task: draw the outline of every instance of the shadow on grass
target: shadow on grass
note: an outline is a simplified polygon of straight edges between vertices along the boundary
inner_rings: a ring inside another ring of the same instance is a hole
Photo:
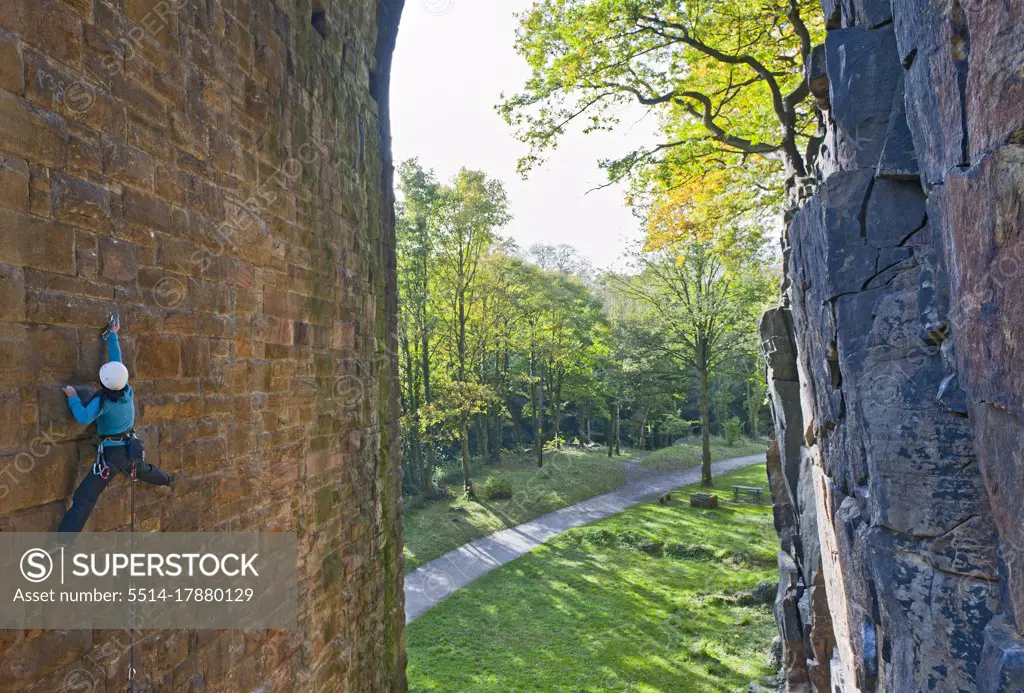
[[[774,577],[774,539],[768,506],[723,507],[715,511],[690,510],[679,496],[679,503],[642,505],[597,523],[570,531],[459,592],[412,624],[407,632],[411,691],[539,691],[595,692],[635,690],[675,692],[736,690],[769,673],[769,644],[775,629],[769,607],[740,605],[726,597]],[[664,544],[711,546],[725,558],[696,560],[649,555],[635,546],[637,538],[653,537]],[[587,539],[596,530],[618,538],[603,547]],[[743,554],[755,561],[740,568],[728,557]]]

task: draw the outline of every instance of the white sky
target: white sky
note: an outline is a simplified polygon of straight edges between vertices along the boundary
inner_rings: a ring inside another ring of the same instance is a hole
[[[585,194],[606,180],[597,160],[622,154],[639,145],[656,142],[654,117],[642,118],[643,111],[630,112],[621,132],[584,135],[577,131],[563,138],[543,169],[535,170],[525,182],[516,171],[517,158],[525,153],[525,146],[513,138],[513,131],[494,109],[503,91],[507,96],[519,90],[530,73],[525,60],[514,51],[515,14],[528,8],[532,0],[407,0],[400,26],[392,73],[391,92],[395,163],[417,155],[425,168],[432,168],[445,181],[462,166],[481,170],[505,183],[514,220],[501,232],[515,239],[524,250],[535,242],[572,244],[598,268],[617,265],[625,243],[640,236],[639,225],[623,202],[624,188],[612,187]]]

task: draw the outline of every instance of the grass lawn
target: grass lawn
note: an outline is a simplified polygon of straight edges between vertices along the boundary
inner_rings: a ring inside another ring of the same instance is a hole
[[[696,442],[670,446],[653,452],[644,459],[642,463],[647,468],[657,470],[671,470],[699,466],[701,459],[701,442],[697,438]],[[728,458],[766,453],[767,441],[763,439],[754,441],[744,436],[730,448],[721,437],[712,437],[710,443],[712,462]]]
[[[623,463],[641,452],[624,448],[620,456],[608,459],[606,448],[598,448],[587,452],[566,447],[558,453],[545,453],[545,468],[538,468],[531,453],[508,455],[498,465],[486,465],[474,459],[473,478],[480,500],[476,502],[461,499],[461,471],[452,472],[446,483],[454,489],[454,497],[407,508],[404,516],[405,570],[409,571],[470,541],[535,518],[546,513],[619,488],[627,481]],[[647,453],[641,464],[654,472],[689,468],[700,465],[700,440],[695,444],[682,444]],[[730,448],[719,438],[711,438],[712,461],[765,452],[766,443],[745,438]],[[513,499],[490,501],[483,499],[484,481],[490,476],[507,477],[512,481]]]
[[[571,530],[461,590],[411,624],[406,632],[410,693],[442,692],[603,693],[611,690],[644,693],[689,693],[745,690],[749,682],[773,674],[770,643],[776,633],[771,607],[763,603],[775,595],[759,583],[776,581],[776,542],[769,505],[732,504],[722,493],[718,510],[689,509],[688,495],[698,487],[683,488],[668,505],[643,504],[597,523]],[[720,484],[766,485],[763,463],[723,477]]]
[[[508,455],[497,465],[475,467],[473,476],[479,502],[461,499],[461,472],[452,475],[447,482],[459,497],[438,500],[419,507],[407,508],[404,515],[405,569],[410,570],[472,540],[527,521],[546,513],[616,489],[625,483],[624,462],[634,454],[624,450],[621,457],[609,458],[605,449],[588,452],[567,448],[560,452],[545,454],[545,467],[539,469],[532,454]],[[490,476],[508,477],[512,482],[513,498],[489,501],[483,498],[484,481]]]

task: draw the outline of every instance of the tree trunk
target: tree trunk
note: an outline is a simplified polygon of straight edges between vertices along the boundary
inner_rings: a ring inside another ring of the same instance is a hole
[[[613,457],[614,447],[614,419],[611,413],[608,417],[606,438],[609,458]]]
[[[620,405],[616,404],[615,411],[614,438],[615,456],[621,455],[620,447],[621,449],[621,440],[620,436],[621,428],[621,416]]]
[[[462,421],[462,464],[464,476],[464,494],[467,499],[475,500],[475,495],[471,478],[469,439],[469,428],[468,417],[463,416]]]
[[[488,460],[492,463],[496,463],[500,461],[501,438],[501,430],[500,407],[498,411],[487,417],[486,424],[489,429],[490,448],[488,454]]]
[[[709,411],[710,407],[709,397],[708,370],[705,362],[698,365],[698,371],[700,383],[700,412],[702,436],[702,450],[701,483],[702,487],[713,487],[713,482],[711,467],[710,440],[710,415]]]
[[[536,459],[538,468],[543,466],[544,426],[544,361],[540,358],[539,363],[540,373],[537,386],[537,424],[535,446]]]
[[[435,455],[434,446],[432,440],[428,440],[426,447],[426,452],[422,475],[424,483],[424,490],[425,496],[429,499],[435,498],[437,494],[433,482],[433,475]]]
[[[418,381],[415,377],[412,353],[408,339],[402,339],[402,345],[405,355],[405,361],[406,379],[409,391],[403,398],[402,411],[411,411],[413,415],[413,424],[408,432],[410,467],[419,478],[421,490],[426,491],[426,482],[423,476],[422,447],[420,441],[420,435],[418,423],[419,400]]]
[[[522,412],[523,406],[518,403],[518,400],[514,400],[510,397],[506,399],[506,405],[509,411],[512,424],[513,443],[518,447],[523,444],[522,427]]]
[[[754,389],[752,384],[748,379],[747,386],[747,393],[748,419],[751,438],[757,440],[759,433],[759,411],[761,402],[754,396]]]
[[[432,500],[437,496],[433,481],[433,476],[435,452],[432,432],[428,431],[426,437],[426,459],[423,463],[422,477],[425,497]],[[432,400],[429,348],[429,336],[424,328],[421,335],[421,345],[420,364],[423,381],[423,390],[424,404],[430,404]],[[417,425],[419,420],[417,414]]]
[[[489,416],[485,414],[480,417],[478,424],[478,434],[480,438],[481,459],[486,463],[491,461],[490,457],[488,427],[489,429]]]
[[[590,442],[589,437],[587,432],[586,419],[582,402],[577,405],[576,416],[578,436],[582,446]]]
[[[490,461],[494,463],[500,462],[502,439],[502,425],[501,402],[506,389],[505,382],[502,371],[502,360],[496,352],[495,357],[495,376],[497,384],[497,403],[492,416],[493,422]],[[506,349],[505,360],[507,363],[507,351]],[[491,425],[489,421],[487,425]]]
[[[553,426],[554,438],[556,442],[556,449],[561,450],[561,387],[560,378],[557,378],[554,392],[554,398],[552,403],[553,411]]]

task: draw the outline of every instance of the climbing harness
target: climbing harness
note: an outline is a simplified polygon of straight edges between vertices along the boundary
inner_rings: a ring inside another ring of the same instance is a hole
[[[110,478],[112,471],[111,467],[105,462],[104,445],[110,442],[122,442],[129,446],[132,440],[138,440],[134,430],[127,433],[116,435],[99,437],[97,444],[97,457],[92,468],[93,473],[105,480]],[[128,451],[130,457],[131,450]]]

